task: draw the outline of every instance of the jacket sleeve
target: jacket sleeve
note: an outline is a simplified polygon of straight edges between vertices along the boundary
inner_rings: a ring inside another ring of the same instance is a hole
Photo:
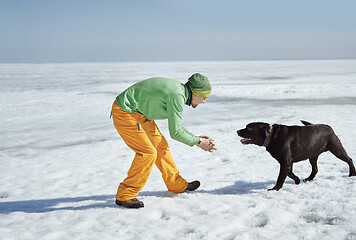
[[[168,120],[169,130],[171,138],[178,141],[190,146],[194,146],[199,140],[199,137],[196,136],[187,130],[183,124],[182,119],[183,108],[185,103],[183,96],[179,95],[173,95],[168,99],[167,104]]]

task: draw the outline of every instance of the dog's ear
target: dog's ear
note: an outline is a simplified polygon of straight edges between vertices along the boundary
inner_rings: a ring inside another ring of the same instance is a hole
[[[272,125],[268,125],[267,127],[266,125],[265,132],[266,137],[268,137],[272,132]]]

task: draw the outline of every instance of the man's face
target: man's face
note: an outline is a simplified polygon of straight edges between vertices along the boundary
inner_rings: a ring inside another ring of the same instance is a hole
[[[207,98],[195,97],[197,96],[192,95],[192,98],[191,105],[194,109],[195,108],[200,104],[202,103],[204,104]]]

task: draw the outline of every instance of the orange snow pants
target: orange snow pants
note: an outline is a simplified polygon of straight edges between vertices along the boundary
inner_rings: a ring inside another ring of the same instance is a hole
[[[162,177],[169,191],[177,193],[184,192],[188,184],[179,174],[179,172],[170,153],[167,141],[160,132],[157,126],[153,120],[149,120],[143,115],[139,113],[129,113],[122,110],[115,101],[112,108],[112,113],[114,125],[116,129],[126,144],[130,148],[136,153],[133,161],[126,178],[119,186],[116,196],[116,200],[125,201],[135,198],[146,184],[153,166],[155,164],[162,173]]]

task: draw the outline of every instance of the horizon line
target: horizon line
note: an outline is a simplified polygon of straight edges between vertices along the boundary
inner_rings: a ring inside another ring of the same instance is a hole
[[[211,60],[102,60],[96,61],[98,60],[76,61],[18,61],[20,62],[12,61],[0,61],[0,64],[57,64],[80,63],[153,63],[176,62],[244,62],[257,61],[255,62],[262,61],[322,61],[345,60],[356,60],[356,58],[349,58],[294,58],[296,59],[291,58],[287,58],[265,59],[241,59]]]

